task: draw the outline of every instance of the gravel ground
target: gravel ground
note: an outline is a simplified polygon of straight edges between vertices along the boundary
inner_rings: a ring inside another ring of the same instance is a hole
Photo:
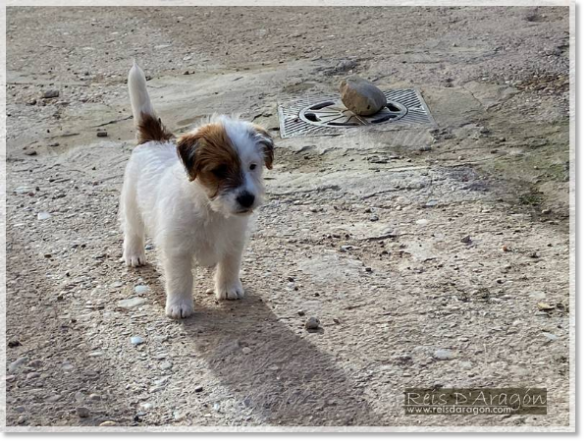
[[[7,426],[409,426],[570,427],[568,171],[568,8],[159,8],[9,8],[7,15],[8,126],[7,277]],[[153,102],[168,126],[178,133],[212,112],[238,113],[272,130],[277,144],[275,168],[267,174],[268,203],[258,212],[255,232],[246,253],[242,278],[248,295],[241,301],[217,304],[209,293],[211,269],[196,272],[196,316],[181,322],[164,318],[164,296],[154,248],[147,251],[150,267],[127,270],[120,261],[122,239],[116,216],[124,166],[134,145],[125,78],[133,57],[148,73]],[[277,104],[307,94],[331,94],[347,74],[359,74],[385,89],[410,86],[421,90],[439,128],[402,128],[387,132],[351,130],[339,137],[279,138]],[[402,407],[404,388],[546,387],[549,403],[547,416],[406,416]],[[304,328],[310,316],[320,320],[319,329]],[[58,97],[42,98],[53,89]]]

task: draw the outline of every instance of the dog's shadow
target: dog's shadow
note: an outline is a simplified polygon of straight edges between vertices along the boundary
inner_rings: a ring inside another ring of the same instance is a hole
[[[302,328],[296,330],[291,324],[298,326],[304,321],[301,317],[286,323],[279,319],[258,295],[248,288],[246,297],[241,300],[216,304],[210,299],[196,301],[196,315],[182,322],[188,337],[193,339],[195,344],[208,343],[198,357],[204,358],[223,386],[231,391],[243,415],[254,415],[258,423],[280,426],[343,426],[376,425],[376,419],[369,407],[359,381],[351,381],[343,371],[328,354],[310,342],[309,333]],[[320,339],[316,333],[311,339]]]

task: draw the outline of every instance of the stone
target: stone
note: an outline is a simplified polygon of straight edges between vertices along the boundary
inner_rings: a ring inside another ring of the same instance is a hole
[[[550,341],[555,341],[559,339],[555,334],[552,334],[547,332],[543,332],[542,335],[548,339]]]
[[[203,390],[203,386],[199,385],[194,388],[194,392],[202,392]]]
[[[37,219],[40,220],[45,220],[51,218],[51,214],[47,212],[41,212],[37,214]]]
[[[253,351],[248,347],[244,347],[243,349],[242,347],[242,352],[246,355],[251,353]]]
[[[89,417],[90,413],[89,409],[84,407],[77,407],[76,409],[77,415],[81,418],[85,418]]]
[[[166,361],[162,363],[160,367],[161,367],[162,370],[167,370],[172,368],[173,366],[173,365],[170,361]]]
[[[139,295],[148,293],[150,290],[150,288],[146,285],[138,285],[134,287],[134,292]]]
[[[43,93],[43,98],[54,98],[59,97],[59,93],[60,94],[58,90],[48,90]]]
[[[310,317],[306,322],[305,325],[305,329],[308,330],[316,330],[320,328],[320,320],[314,317]]]
[[[109,420],[102,422],[98,425],[101,427],[116,426],[117,426],[117,423],[113,421]]]
[[[131,343],[136,346],[144,343],[144,339],[138,336],[135,336],[130,338]]]
[[[28,357],[21,357],[19,358],[10,364],[9,364],[8,368],[8,372],[14,372],[21,366],[27,363],[28,361]]]
[[[120,301],[117,304],[118,307],[122,309],[130,310],[138,307],[144,305],[147,301],[146,299],[138,297],[134,297],[132,298]]]
[[[97,136],[98,137],[103,138],[108,136],[108,135],[107,131],[103,130],[99,131],[98,130],[96,134]]]
[[[343,104],[351,111],[358,115],[367,116],[372,115],[378,112],[386,105],[387,101],[386,97],[382,91],[372,83],[357,76],[353,76],[341,81],[340,89]]]
[[[456,357],[455,353],[449,350],[441,349],[435,351],[433,355],[435,359],[440,360],[450,360]]]

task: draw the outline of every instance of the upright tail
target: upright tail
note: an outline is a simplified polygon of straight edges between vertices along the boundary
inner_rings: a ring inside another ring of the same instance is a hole
[[[128,87],[135,126],[137,129],[137,138],[139,145],[151,141],[163,142],[173,138],[173,134],[167,130],[158,117],[153,107],[148,94],[145,75],[141,68],[135,62],[128,73]]]

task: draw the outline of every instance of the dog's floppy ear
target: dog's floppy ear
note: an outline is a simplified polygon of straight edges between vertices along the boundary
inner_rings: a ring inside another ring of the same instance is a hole
[[[263,128],[257,125],[253,125],[256,132],[260,138],[260,142],[263,148],[263,152],[265,165],[268,169],[272,169],[274,157],[274,145],[273,140],[269,133]]]
[[[198,134],[186,134],[178,139],[177,146],[177,152],[187,171],[190,181],[196,180],[197,174],[197,146],[201,138]]]

